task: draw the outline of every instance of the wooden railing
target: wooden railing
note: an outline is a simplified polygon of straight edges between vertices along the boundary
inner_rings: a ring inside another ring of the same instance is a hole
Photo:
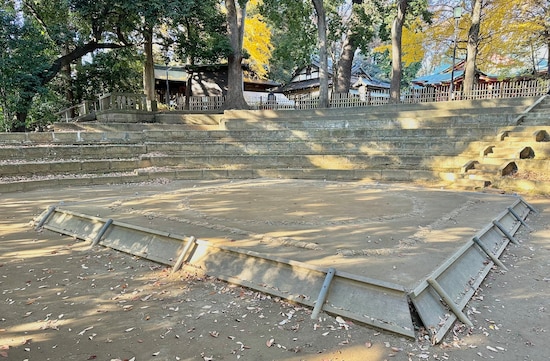
[[[82,119],[87,116],[92,114],[97,111],[116,110],[135,110],[150,111],[152,110],[147,101],[145,94],[121,93],[109,93],[100,96],[97,100],[87,100],[79,104],[62,110],[54,115],[59,116],[60,121],[64,121],[67,122]]]
[[[149,110],[147,106],[147,99],[145,94],[121,93],[109,93],[99,97],[99,110],[141,110],[145,111]]]
[[[86,100],[80,104],[72,106],[54,114],[59,117],[60,121],[68,122],[85,116],[91,114],[98,109],[98,105],[97,101],[92,101]]]

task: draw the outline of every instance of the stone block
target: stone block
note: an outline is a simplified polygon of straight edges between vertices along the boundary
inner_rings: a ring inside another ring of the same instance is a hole
[[[50,169],[52,173],[80,173],[82,169],[81,166],[81,162],[79,161],[69,161],[65,162],[56,162],[50,163]]]
[[[47,174],[51,172],[51,163],[21,163],[18,168],[19,170],[19,174],[23,176],[26,176],[34,174]]]
[[[203,179],[203,171],[200,169],[183,169],[179,170],[176,170],[176,179],[184,180],[191,179]]]
[[[81,164],[81,171],[87,173],[107,172],[111,170],[110,161],[106,160],[88,160],[86,161],[82,161]]]

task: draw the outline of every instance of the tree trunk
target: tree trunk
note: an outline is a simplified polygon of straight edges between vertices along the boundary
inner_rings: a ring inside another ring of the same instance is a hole
[[[16,122],[11,125],[11,131],[16,132],[25,132],[26,130],[26,119],[28,115],[28,111],[19,111],[17,112],[16,113],[16,117],[15,121]],[[27,109],[31,107],[29,105]]]
[[[71,65],[72,64],[68,63],[63,65],[61,72],[64,81],[65,91],[65,98],[68,104],[72,106],[74,101],[74,95],[72,85],[71,69]],[[69,46],[66,42],[63,49],[63,55],[69,54]],[[75,117],[76,113],[74,108],[72,108],[70,114],[71,118]]]
[[[467,48],[467,55],[463,86],[464,99],[468,99],[471,95],[473,87],[476,82],[475,69],[476,71],[476,62],[479,39],[480,23],[482,7],[482,0],[474,0],[471,24],[468,35]]]
[[[223,107],[225,109],[248,109],[249,107],[244,97],[242,62],[243,58],[242,52],[244,32],[244,22],[246,14],[246,4],[248,0],[240,0],[241,11],[240,15],[237,10],[236,0],[225,0],[227,11],[227,29],[232,51],[228,58],[228,78],[226,98]]]
[[[351,74],[353,61],[355,53],[357,46],[353,43],[351,31],[350,29],[344,42],[342,52],[338,64],[337,77],[335,80],[335,84],[333,84],[333,88],[335,93],[348,93],[351,86]]]
[[[397,13],[392,23],[391,31],[392,45],[392,71],[390,89],[390,102],[397,105],[400,101],[400,91],[402,75],[402,30],[404,23],[408,4],[408,0],[398,0],[397,5]]]
[[[323,0],[312,0],[317,16],[317,23],[318,33],[320,66],[319,73],[320,80],[319,101],[319,108],[329,108],[328,75],[328,66],[327,43],[327,30],[326,17],[323,2]]]
[[[147,98],[147,102],[152,102],[156,100],[155,87],[154,63],[153,58],[153,34],[152,29],[146,27],[143,32],[144,40],[144,50],[145,58],[143,74],[143,82],[144,92]]]

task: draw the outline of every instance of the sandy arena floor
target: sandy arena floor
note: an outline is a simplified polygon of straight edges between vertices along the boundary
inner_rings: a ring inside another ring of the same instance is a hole
[[[197,278],[182,271],[171,276],[167,269],[151,262],[104,248],[89,249],[89,245],[48,231],[36,232],[28,223],[50,205],[59,205],[79,212],[181,234],[284,258],[328,267],[412,287],[515,201],[515,196],[427,189],[397,184],[276,180],[173,182],[53,189],[21,193],[1,193],[0,224],[0,360],[133,360],[415,360],[549,360],[545,345],[550,325],[547,296],[549,288],[550,240],[548,236],[550,201],[545,198],[525,198],[541,212],[527,217],[533,231],[519,231],[520,246],[510,245],[502,258],[510,271],[494,270],[465,310],[476,326],[471,330],[457,324],[441,345],[432,346],[419,332],[417,341],[359,325],[339,322],[325,313],[319,320],[310,320],[310,310],[263,294],[209,278]]]

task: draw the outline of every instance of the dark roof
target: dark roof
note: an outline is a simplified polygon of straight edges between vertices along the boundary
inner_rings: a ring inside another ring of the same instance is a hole
[[[354,61],[352,65],[352,86],[362,79],[362,84],[373,87],[388,88],[390,87],[389,83],[383,81],[372,77],[364,70],[360,61]],[[305,90],[320,87],[320,82],[319,78],[312,78],[306,80],[291,82],[283,86],[282,88],[285,92],[289,92],[301,90]],[[302,70],[308,66],[312,66],[318,68],[320,67],[319,59],[318,56],[313,56],[310,64],[304,67],[297,69],[294,73],[293,78],[297,76]],[[328,59],[328,64],[329,86],[332,85],[333,67],[331,59]]]
[[[320,86],[320,82],[319,78],[313,78],[306,80],[297,82],[293,82],[289,83],[284,86],[283,87],[283,91],[287,92],[291,92],[293,91],[309,89],[318,87]],[[330,79],[329,82],[330,84]]]
[[[390,83],[372,77],[367,74],[364,76],[359,76],[357,80],[353,85],[353,87],[359,87],[363,85],[369,87],[373,87],[389,89],[390,87]]]
[[[460,81],[464,78],[466,60],[461,60],[456,63],[454,73],[453,75],[452,69],[453,69],[452,65],[444,64],[435,69],[432,74],[416,78],[411,81],[413,85],[420,86],[431,86],[446,85],[450,83],[453,76],[455,81]],[[476,75],[482,82],[493,82],[497,81],[497,76],[493,75],[489,75],[477,69],[476,70]]]

